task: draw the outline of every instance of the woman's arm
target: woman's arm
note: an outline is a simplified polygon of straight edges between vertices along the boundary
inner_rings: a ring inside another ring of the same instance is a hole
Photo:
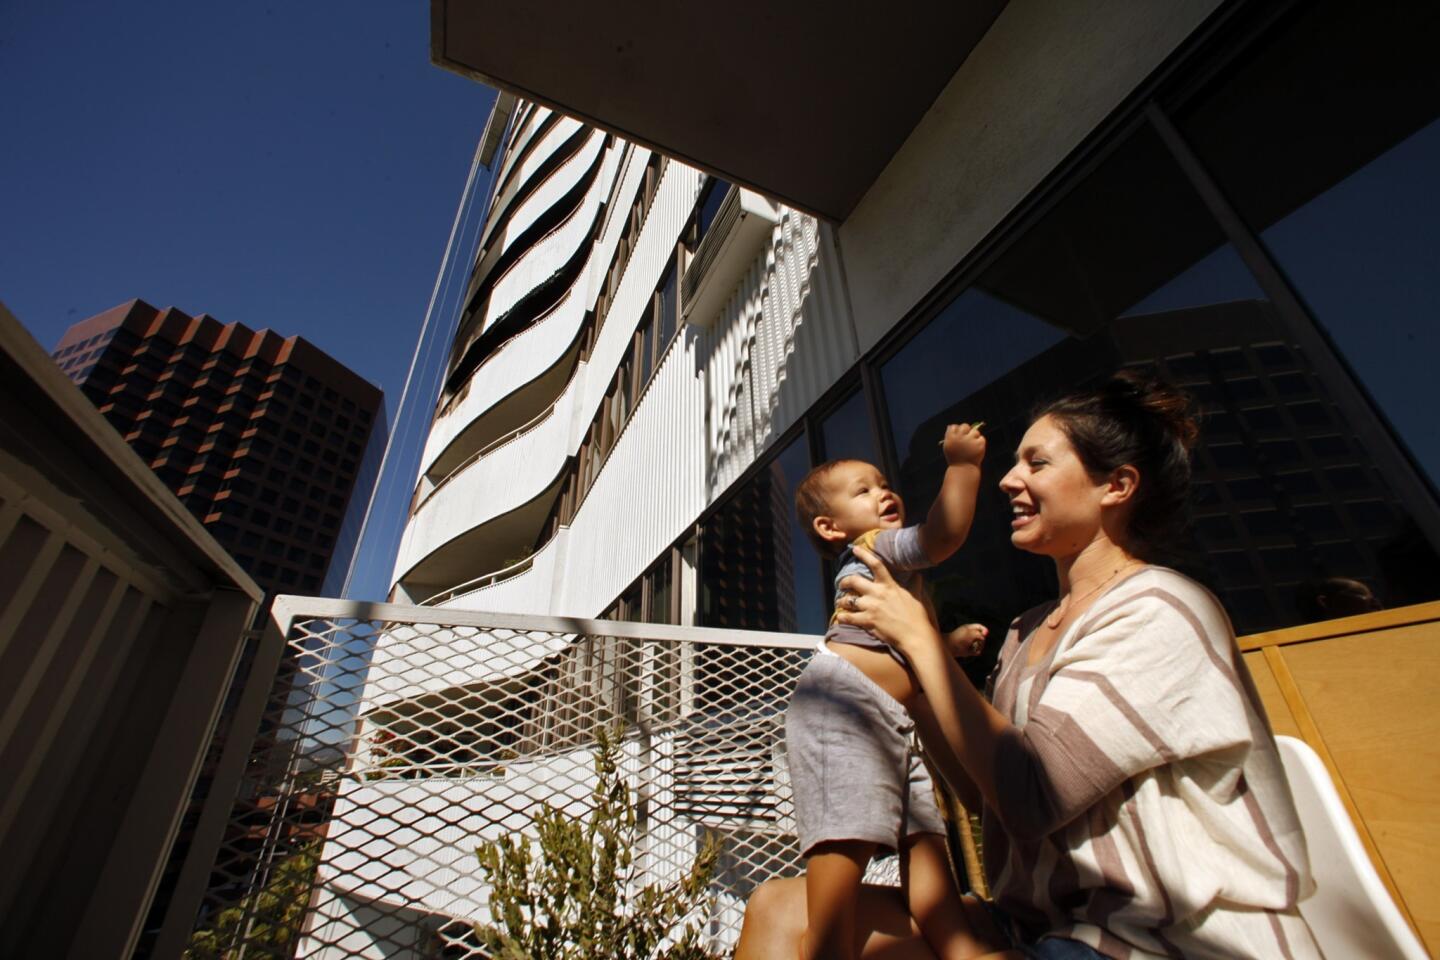
[[[1036,839],[1062,828],[1132,776],[1161,765],[1204,757],[1215,768],[1217,790],[1230,789],[1255,736],[1244,702],[1244,686],[1236,673],[1234,643],[1225,615],[1210,595],[1177,574],[1149,573],[1140,589],[1123,590],[1087,616],[1062,662],[1054,663],[1038,701],[1031,703],[1024,728],[1013,726],[982,698],[947,655],[920,607],[884,572],[877,572],[875,584],[856,576],[841,584],[859,597],[858,610],[843,616],[905,652],[944,740],[1013,838]],[[995,794],[1003,782],[1003,799]]]
[[[969,812],[979,813],[984,802],[984,798],[945,739],[924,695],[913,698],[908,707],[928,757],[942,778]]]
[[[934,725],[917,723],[923,738],[931,725],[929,746],[946,779],[963,772],[965,781],[977,789],[986,804],[999,811],[994,773],[996,745],[1003,734],[1015,728],[976,691],[954,661],[920,601],[898,585],[882,562],[871,552],[857,546],[855,553],[874,572],[874,582],[858,576],[847,577],[840,586],[858,597],[856,610],[840,610],[837,621],[858,625],[899,649],[909,660],[925,696]],[[958,794],[971,793],[966,806],[975,798],[964,782],[951,782]],[[950,757],[959,764],[961,771],[945,768]]]

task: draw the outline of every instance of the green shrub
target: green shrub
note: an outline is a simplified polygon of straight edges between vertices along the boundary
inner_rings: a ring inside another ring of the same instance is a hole
[[[233,960],[248,955],[254,957],[291,956],[308,905],[314,882],[320,844],[314,841],[278,863],[269,880],[262,889],[214,915],[210,924],[194,932],[182,954],[183,960]]]
[[[636,891],[637,870],[632,856],[639,837],[635,802],[619,770],[620,734],[599,730],[594,758],[596,782],[592,792],[594,811],[586,821],[545,804],[535,818],[536,842],[525,836],[505,836],[475,849],[490,892],[491,924],[476,923],[476,936],[495,960],[592,960],[599,957],[621,960],[707,960],[715,956],[704,947],[698,923],[687,919],[707,904],[706,891],[720,858],[720,843],[708,833],[687,875],[669,885],[648,884]]]

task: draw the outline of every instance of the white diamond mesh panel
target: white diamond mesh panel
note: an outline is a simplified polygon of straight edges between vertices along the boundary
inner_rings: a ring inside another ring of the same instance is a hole
[[[689,630],[690,641],[434,623],[301,617],[292,623],[283,662],[212,878],[199,931],[192,940],[189,957],[480,957],[469,923],[487,917],[487,892],[473,849],[484,840],[527,831],[542,803],[582,818],[590,808],[596,728],[619,725],[624,732],[622,770],[640,809],[641,831],[636,857],[645,882],[674,880],[689,868],[707,830],[725,842],[706,926],[717,949],[734,943],[746,896],[761,880],[800,872],[783,746],[783,707],[812,650],[792,636],[758,647],[748,635]],[[628,623],[619,633],[649,629]]]

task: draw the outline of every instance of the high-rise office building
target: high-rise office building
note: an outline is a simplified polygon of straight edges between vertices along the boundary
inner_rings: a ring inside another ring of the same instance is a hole
[[[387,438],[382,392],[304,339],[165,309],[135,299],[70,327],[51,355],[151,468],[267,593],[341,593]],[[312,796],[287,804],[282,816],[273,816],[275,796],[245,797],[251,819],[274,822],[283,835],[301,843],[319,814]],[[212,748],[181,826],[175,850],[186,850],[235,706],[234,691],[223,707]],[[230,828],[223,842],[244,863],[258,862],[262,841],[251,829]],[[155,901],[161,911],[166,907],[181,857],[172,855]],[[147,955],[155,931],[148,924],[141,938],[140,956]],[[236,676],[243,679],[250,669],[252,647],[247,647]],[[217,875],[211,886],[227,882]],[[282,671],[296,668],[288,659]]]
[[[62,337],[51,355],[138,453],[268,593],[340,593],[385,438],[383,393],[304,339],[186,314],[173,307],[160,310],[136,299],[73,325]]]

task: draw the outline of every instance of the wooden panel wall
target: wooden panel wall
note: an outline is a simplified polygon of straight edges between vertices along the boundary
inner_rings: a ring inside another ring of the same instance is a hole
[[[1431,953],[1440,955],[1440,601],[1244,637],[1239,644],[1277,733],[1299,737],[1311,745],[1326,763],[1382,879]]]

